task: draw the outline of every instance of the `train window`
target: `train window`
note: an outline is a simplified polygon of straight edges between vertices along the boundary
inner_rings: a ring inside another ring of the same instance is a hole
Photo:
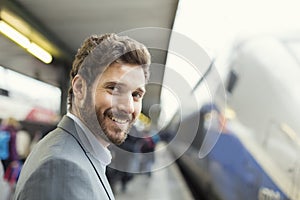
[[[228,81],[227,86],[226,88],[229,93],[232,93],[238,79],[238,77],[236,73],[232,70],[230,72]]]

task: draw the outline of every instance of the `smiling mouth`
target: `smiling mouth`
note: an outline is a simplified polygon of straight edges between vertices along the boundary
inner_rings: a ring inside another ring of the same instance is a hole
[[[111,120],[116,123],[121,124],[126,124],[130,122],[131,120],[131,116],[128,115],[121,111],[117,112],[113,112],[112,110],[107,110],[104,115],[105,115]]]
[[[122,124],[128,123],[130,121],[127,119],[121,119],[113,116],[109,116],[110,119],[115,122]]]

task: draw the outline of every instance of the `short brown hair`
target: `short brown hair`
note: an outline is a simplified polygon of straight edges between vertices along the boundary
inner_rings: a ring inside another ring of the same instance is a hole
[[[78,50],[70,72],[70,84],[74,77],[79,73],[86,81],[88,85],[92,85],[99,73],[103,72],[105,68],[114,63],[131,64],[141,65],[142,69],[143,69],[146,81],[148,81],[150,75],[149,70],[151,59],[150,53],[144,45],[126,36],[118,36],[112,33],[111,34],[95,35],[90,36],[84,41],[82,45]],[[72,104],[73,91],[71,83],[68,94],[68,103],[71,109]]]

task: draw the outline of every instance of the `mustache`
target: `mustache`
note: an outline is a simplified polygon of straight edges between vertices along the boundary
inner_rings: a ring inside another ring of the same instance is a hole
[[[109,109],[105,111],[104,114],[105,115],[109,117],[110,118],[114,117],[120,119],[130,121],[132,121],[132,115],[130,115],[125,112],[121,110],[115,110]]]

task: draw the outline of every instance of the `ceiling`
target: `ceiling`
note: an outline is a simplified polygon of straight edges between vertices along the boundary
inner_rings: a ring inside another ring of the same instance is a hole
[[[67,71],[70,69],[72,59],[83,40],[91,34],[99,34],[112,32],[119,33],[123,32],[127,33],[132,37],[144,43],[149,47],[152,58],[153,66],[151,70],[152,75],[150,82],[154,80],[156,84],[149,85],[147,89],[148,93],[144,101],[143,112],[147,114],[152,105],[159,104],[160,90],[160,84],[163,80],[164,68],[166,58],[166,54],[170,35],[168,31],[158,31],[152,27],[162,28],[166,30],[172,29],[173,24],[178,4],[178,0],[153,0],[149,1],[143,0],[88,0],[84,1],[80,0],[43,0],[39,1],[33,0],[2,0],[0,3],[1,11],[7,10],[18,17],[30,27],[31,33],[28,35],[34,39],[34,35],[38,34],[45,38],[54,48],[54,61],[49,65],[44,64],[29,54],[5,37],[0,34],[0,65],[14,70],[59,87],[63,89],[67,86],[66,81],[68,77]],[[16,28],[21,28],[20,22],[16,22]],[[155,44],[160,44],[158,49]]]

